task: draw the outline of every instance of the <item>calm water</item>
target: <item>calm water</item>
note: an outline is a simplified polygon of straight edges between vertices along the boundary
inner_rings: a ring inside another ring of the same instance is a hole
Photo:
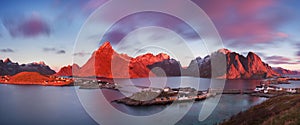
[[[79,90],[78,87],[55,87],[33,86],[11,85],[6,85],[0,84],[0,124],[19,125],[29,124],[32,125],[73,125],[77,124],[92,125],[97,125],[97,119],[92,119],[99,114],[107,116],[111,116],[112,114],[106,110],[107,108],[99,96],[100,92],[104,94],[108,102],[125,96],[118,92],[110,90]],[[175,114],[178,109],[189,111],[177,124],[179,125],[206,124],[214,124],[229,118],[233,115],[265,100],[265,98],[253,97],[246,95],[222,95],[220,101],[209,117],[203,121],[198,121],[199,113],[202,108],[204,101],[195,102],[190,109],[186,109],[189,104],[182,103],[173,105],[161,106],[133,107],[115,103],[110,103],[119,111],[134,116],[145,116],[154,115],[162,111],[167,108],[171,109]],[[168,79],[162,78],[140,79],[130,80],[134,84],[144,86],[150,86],[151,82],[155,84],[154,86],[158,86],[157,82],[164,83],[168,86],[173,87],[179,87],[180,83],[185,83],[181,86],[200,85],[199,88],[204,90],[210,87],[210,79],[205,79],[182,77],[173,77]],[[260,83],[257,81],[232,80],[226,82],[225,89],[246,89],[253,88]],[[119,83],[123,82],[124,84],[129,82],[125,80],[118,80]],[[113,116],[108,119],[111,120],[118,120]],[[211,98],[206,101],[213,100],[215,98]]]
[[[277,86],[285,88],[300,88],[300,81],[288,81],[292,84],[280,84],[275,86]]]

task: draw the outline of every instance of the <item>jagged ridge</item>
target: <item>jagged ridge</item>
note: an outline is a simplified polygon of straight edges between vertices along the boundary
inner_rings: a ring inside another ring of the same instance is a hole
[[[27,64],[22,64],[20,65],[17,63],[12,62],[9,58],[8,58],[3,61],[4,60],[0,60],[0,76],[9,75],[13,75],[17,74],[21,72],[37,72],[43,75],[51,75],[57,73],[53,70],[43,62],[39,62],[37,63],[35,62]]]
[[[231,51],[227,49],[221,49],[214,53],[203,58],[199,57],[191,61],[191,62],[187,68],[182,68],[181,64],[174,59],[170,59],[168,55],[162,53],[157,55],[150,54],[146,54],[139,56],[135,58],[129,56],[125,54],[120,54],[114,51],[110,43],[106,41],[100,48],[93,53],[91,57],[81,68],[77,67],[78,72],[74,73],[73,71],[73,75],[80,76],[93,76],[111,78],[139,78],[153,76],[157,75],[159,76],[163,75],[170,76],[192,76],[208,78],[214,77],[215,78],[240,79],[259,79],[272,77],[280,75],[272,69],[269,65],[263,62],[259,56],[252,52],[249,52],[247,56],[245,57],[237,53]],[[216,70],[214,76],[212,76],[212,59],[216,62],[213,69],[222,69],[221,65],[222,66],[226,66],[226,70],[222,71]],[[71,72],[72,68],[65,68],[70,71],[63,71],[69,76]],[[224,60],[225,65],[223,64],[222,59]]]

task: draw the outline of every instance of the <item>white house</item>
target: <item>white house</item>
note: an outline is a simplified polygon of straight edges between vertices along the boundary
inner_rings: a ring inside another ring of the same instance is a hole
[[[262,85],[258,86],[257,85],[254,91],[258,92],[264,90],[264,86]]]
[[[290,87],[287,91],[287,92],[292,93],[296,93],[297,92],[296,89],[291,89]]]

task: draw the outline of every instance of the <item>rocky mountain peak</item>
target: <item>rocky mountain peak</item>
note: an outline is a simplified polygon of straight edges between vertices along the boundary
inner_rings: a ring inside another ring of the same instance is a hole
[[[12,61],[8,58],[7,58],[2,62],[7,63],[12,63]]]
[[[100,46],[98,50],[104,50],[108,49],[112,50],[113,49],[109,41],[104,42],[101,46]]]
[[[47,66],[44,61],[38,61],[40,62],[35,62],[29,64],[36,65]]]
[[[217,52],[225,54],[231,53],[232,52],[228,49],[224,48],[220,49],[217,51]]]

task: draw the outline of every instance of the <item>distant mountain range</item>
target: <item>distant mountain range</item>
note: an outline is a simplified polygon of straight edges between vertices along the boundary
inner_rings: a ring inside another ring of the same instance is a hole
[[[13,62],[8,58],[4,60],[0,60],[0,76],[8,75],[12,75],[10,76],[17,74],[21,72],[37,72],[43,75],[52,75],[56,73],[54,70],[53,70],[43,62],[36,62],[27,64],[23,64],[19,65],[18,63]]]
[[[14,75],[20,72],[37,72],[43,75],[70,76],[79,76],[84,77],[93,76],[109,78],[140,78],[152,76],[192,76],[197,77],[210,78],[243,79],[259,79],[277,76],[284,74],[300,74],[296,71],[292,71],[281,68],[273,68],[263,62],[259,56],[250,51],[246,57],[235,52],[232,52],[227,49],[221,49],[211,54],[204,57],[205,58],[198,57],[191,61],[188,67],[182,67],[179,61],[170,58],[170,56],[162,53],[155,55],[149,53],[135,57],[135,58],[129,56],[125,54],[119,54],[114,50],[109,42],[105,42],[98,50],[94,51],[92,55],[86,63],[81,67],[76,64],[63,67],[57,73],[44,63],[43,62],[37,63],[32,63],[19,65],[18,63],[14,63],[8,59],[4,60],[0,60],[0,75]],[[217,69],[212,76],[212,62],[215,64],[213,69]],[[226,66],[226,70],[217,70],[223,68],[217,66]],[[222,63],[224,65],[219,65],[218,63]]]
[[[294,71],[285,69],[281,67],[273,67],[273,70],[280,74],[285,75],[300,75],[300,72],[298,71]]]
[[[181,68],[178,62],[170,60],[169,62],[174,62],[172,63],[159,62],[149,66],[150,67],[152,68],[157,66],[163,69],[167,69],[164,71],[171,71],[173,75],[175,73],[172,71],[180,71],[181,69],[182,74],[180,75],[189,76],[193,76],[205,78],[211,78],[211,77],[231,79],[259,79],[272,77],[280,75],[272,69],[269,65],[263,62],[262,61],[259,56],[252,52],[249,52],[247,56],[245,57],[237,53],[229,51],[228,49],[221,49],[203,58],[199,57],[191,61],[191,62],[187,68]],[[226,63],[226,65],[216,64],[214,65],[216,70],[215,69],[216,74],[212,77],[212,59],[214,59],[215,63]],[[227,66],[226,71],[217,71],[223,69],[219,66]],[[176,70],[170,70],[171,67],[175,69]],[[225,62],[221,59],[219,58],[224,58]],[[177,75],[179,75],[178,72]],[[165,73],[168,74],[170,73]]]
[[[161,53],[157,55],[150,54],[146,54],[139,56],[135,58],[129,56],[125,54],[120,54],[115,51],[114,50],[109,42],[105,42],[99,49],[95,51],[87,62],[80,68],[75,64],[75,70],[70,66],[62,68],[60,72],[57,73],[60,75],[71,75],[69,70],[73,70],[73,75],[78,76],[93,76],[111,78],[139,78],[153,76],[192,76],[208,78],[215,77],[219,78],[236,79],[258,79],[272,77],[281,75],[275,71],[267,64],[263,62],[259,56],[252,52],[249,52],[247,56],[245,57],[237,53],[229,51],[228,49],[221,49],[203,58],[199,57],[191,61],[188,67],[183,68],[178,60],[172,59],[168,55]],[[224,57],[226,61],[226,71],[222,72],[222,71],[216,73],[215,76],[212,76],[211,65],[212,59],[219,59],[220,57]],[[61,73],[66,71],[66,74]]]

